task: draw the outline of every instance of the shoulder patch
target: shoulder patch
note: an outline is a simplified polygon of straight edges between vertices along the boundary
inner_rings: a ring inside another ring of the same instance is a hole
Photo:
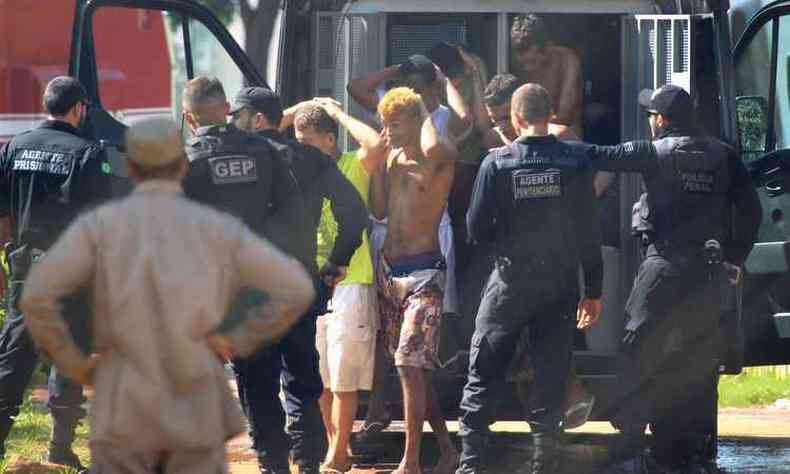
[[[211,170],[211,175],[214,185],[236,184],[243,183],[256,182],[258,178],[257,173],[257,165],[255,159],[244,155],[227,155],[208,159]]]

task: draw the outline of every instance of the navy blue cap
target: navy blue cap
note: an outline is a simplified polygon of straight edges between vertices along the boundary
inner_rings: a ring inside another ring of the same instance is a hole
[[[251,108],[257,111],[263,111],[270,110],[275,102],[278,107],[280,106],[280,100],[278,95],[269,89],[262,87],[245,87],[238,92],[230,109],[229,113],[233,114],[245,107]]]
[[[693,102],[689,94],[680,86],[668,84],[661,87],[655,90],[649,89],[645,89],[640,92],[638,99],[639,105],[648,111],[666,116],[669,120],[684,120],[691,119],[694,111]]]

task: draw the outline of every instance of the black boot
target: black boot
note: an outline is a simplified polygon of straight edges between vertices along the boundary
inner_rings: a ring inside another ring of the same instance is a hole
[[[0,461],[4,460],[5,450],[5,442],[10,432],[11,428],[11,421],[9,418],[8,422],[0,423]]]
[[[82,473],[87,472],[87,468],[82,465],[78,457],[72,450],[72,446],[78,421],[72,417],[67,417],[53,416],[53,429],[48,458],[50,463],[68,466],[73,468]]]
[[[539,433],[533,433],[533,456],[530,474],[556,474],[559,466],[558,452],[559,448],[557,439],[552,435],[548,433]]]
[[[609,445],[609,464],[615,464],[635,458],[639,458],[643,456],[645,447],[645,439],[644,437],[645,425],[637,424],[619,425],[621,433],[613,438]]]

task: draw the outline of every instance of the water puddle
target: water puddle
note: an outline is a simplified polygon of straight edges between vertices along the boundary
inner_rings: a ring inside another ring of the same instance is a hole
[[[718,467],[728,473],[746,473],[750,472],[769,473],[790,473],[790,440],[770,440],[753,442],[736,440],[721,440],[718,446]]]

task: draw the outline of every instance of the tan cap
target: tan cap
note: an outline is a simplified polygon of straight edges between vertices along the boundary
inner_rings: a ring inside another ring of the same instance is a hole
[[[140,166],[148,168],[155,168],[171,164],[184,156],[185,152],[177,126],[171,118],[158,117],[142,120],[133,124],[126,132],[126,148],[129,160]]]

